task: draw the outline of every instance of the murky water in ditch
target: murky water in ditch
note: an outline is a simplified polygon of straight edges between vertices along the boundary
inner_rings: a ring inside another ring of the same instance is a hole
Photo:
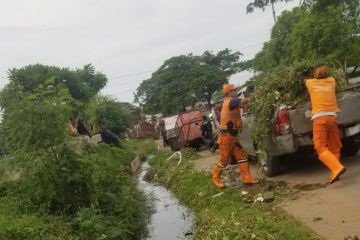
[[[146,194],[153,207],[149,229],[149,233],[145,240],[161,240],[184,239],[190,239],[193,231],[193,217],[189,210],[182,206],[178,201],[166,188],[147,182],[143,179],[149,168],[148,160],[141,165],[138,179],[140,189]]]

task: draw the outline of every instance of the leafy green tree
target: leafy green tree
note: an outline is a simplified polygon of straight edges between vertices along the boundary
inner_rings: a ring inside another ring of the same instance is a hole
[[[207,103],[210,108],[212,97],[216,91],[220,90],[225,83],[227,83],[227,74],[223,71],[219,70],[219,69],[212,65],[197,65],[193,72],[194,74],[191,84],[193,92],[197,99],[204,99]]]
[[[90,64],[86,65],[81,69],[71,70],[68,68],[61,68],[53,66],[47,66],[39,64],[29,65],[18,69],[14,68],[9,70],[9,79],[11,83],[16,85],[20,88],[22,92],[33,92],[40,84],[44,84],[47,80],[54,77],[56,80],[54,83],[55,85],[61,83],[65,84],[69,89],[70,94],[73,98],[84,102],[88,101],[100,91],[107,83],[107,78],[102,72],[96,72],[94,67]]]
[[[360,3],[351,0],[347,1],[334,1],[318,0],[296,8],[291,11],[285,11],[279,18],[272,30],[271,39],[265,43],[261,51],[250,61],[243,63],[243,67],[259,72],[270,71],[275,67],[282,65],[289,66],[295,62],[308,61],[316,62],[320,61],[331,62],[338,62],[349,65],[359,65],[360,61],[360,39],[358,27],[359,23],[359,18],[356,14],[360,8]]]
[[[129,126],[131,121],[131,116],[129,112],[125,108],[123,104],[110,97],[104,96],[98,96],[93,98],[88,107],[87,113],[90,117],[91,122],[94,122],[98,126],[105,124],[111,131],[120,136],[124,133]]]
[[[241,70],[241,66],[239,61],[242,54],[239,52],[233,52],[229,49],[227,48],[223,50],[222,50],[215,54],[214,54],[210,51],[205,51],[199,58],[202,63],[217,67],[226,74],[226,77],[229,77],[234,74],[240,71]]]
[[[173,57],[165,61],[163,65],[155,72],[153,73],[151,78],[143,81],[140,85],[137,90],[135,99],[143,105],[145,112],[155,113],[159,112],[168,113],[174,113],[178,111],[184,111],[186,106],[192,106],[199,101],[206,101],[210,105],[210,100],[214,93],[221,89],[222,85],[226,83],[229,76],[239,71],[241,66],[239,63],[240,52],[232,53],[228,48],[215,54],[206,50],[201,56],[195,56],[191,54]]]

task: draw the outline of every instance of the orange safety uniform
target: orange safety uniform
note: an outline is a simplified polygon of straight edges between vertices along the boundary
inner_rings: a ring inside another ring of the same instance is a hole
[[[326,78],[314,79],[308,79],[306,82],[306,86],[310,95],[312,107],[313,121],[313,135],[314,147],[318,155],[320,161],[330,169],[331,173],[329,177],[329,182],[331,183],[338,179],[339,175],[345,172],[345,169],[340,162],[340,150],[342,146],[337,122],[336,113],[340,111],[340,110],[337,104],[335,91],[336,85],[335,79],[331,77],[324,77]]]
[[[242,129],[242,122],[240,114],[240,108],[235,108],[234,110],[230,110],[229,105],[230,105],[231,97],[225,97],[222,108],[220,116],[220,132],[217,143],[219,144],[220,148],[220,164],[225,168],[232,153],[237,161],[241,161],[247,158],[245,151],[243,150],[237,137],[228,132],[227,131],[227,127],[230,120],[233,124],[233,131],[237,132]]]
[[[242,122],[240,113],[240,109],[241,108],[237,107],[231,110],[230,108],[230,104],[232,97],[227,95],[228,92],[236,89],[233,85],[225,85],[224,90],[225,98],[222,107],[220,117],[220,124],[219,135],[217,143],[219,144],[220,150],[220,162],[214,165],[212,178],[212,182],[215,186],[219,188],[223,188],[224,186],[223,182],[220,180],[220,176],[221,168],[225,168],[228,164],[229,159],[232,154],[239,164],[239,168],[243,183],[248,184],[253,184],[259,182],[251,177],[247,156],[240,143],[237,137],[237,133],[242,129]]]

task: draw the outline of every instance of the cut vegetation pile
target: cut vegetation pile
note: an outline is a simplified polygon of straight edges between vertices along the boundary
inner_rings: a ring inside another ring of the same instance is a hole
[[[289,67],[280,67],[273,69],[269,72],[263,73],[256,76],[251,80],[255,90],[251,97],[250,106],[251,111],[255,116],[255,122],[256,128],[253,126],[253,138],[257,145],[258,151],[261,154],[264,149],[264,140],[274,128],[275,114],[276,110],[280,105],[285,104],[290,107],[293,108],[304,102],[310,100],[304,83],[304,80],[311,77],[313,64],[307,63],[297,63]],[[334,69],[341,69],[338,65],[330,64],[330,74],[337,80],[337,91],[344,89],[346,85],[345,75],[343,71]]]

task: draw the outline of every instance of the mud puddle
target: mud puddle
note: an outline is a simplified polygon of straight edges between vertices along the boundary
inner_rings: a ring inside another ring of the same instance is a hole
[[[150,202],[152,212],[151,210],[150,224],[148,227],[148,235],[142,239],[146,240],[159,240],[182,239],[190,239],[193,232],[193,216],[188,209],[181,205],[175,197],[165,188],[145,181],[144,177],[150,167],[148,162],[150,158],[149,158],[140,166],[140,172],[138,176],[138,181],[139,187],[145,194]]]
[[[316,184],[298,184],[292,187],[295,189],[303,191],[311,191],[319,189],[324,188],[328,185],[326,184],[314,183]]]

